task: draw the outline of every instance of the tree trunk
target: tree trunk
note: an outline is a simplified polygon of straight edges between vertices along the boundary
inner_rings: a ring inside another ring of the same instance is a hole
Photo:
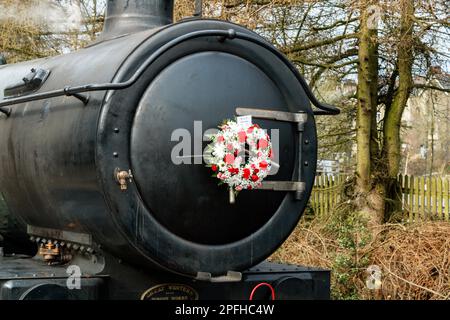
[[[371,25],[372,16],[371,8],[378,4],[378,0],[360,0],[360,7],[361,11],[360,18],[359,51],[358,88],[357,131],[356,198],[356,204],[360,212],[367,220],[370,226],[379,224],[383,221],[384,205],[384,201],[383,190],[373,184],[373,172],[376,159],[378,155],[378,138],[376,125],[378,82],[378,47],[377,30],[376,26]]]
[[[400,133],[402,115],[408,101],[413,84],[412,73],[412,67],[414,56],[413,32],[414,20],[414,0],[400,0],[401,22],[398,49],[398,59],[397,63],[398,71],[398,87],[396,91],[391,105],[387,106],[384,120],[383,131],[383,145],[382,160],[388,166],[384,171],[386,190],[386,196],[389,200],[389,206],[385,208],[387,217],[393,211],[401,210],[401,191],[399,187],[396,183],[400,168],[401,146]]]

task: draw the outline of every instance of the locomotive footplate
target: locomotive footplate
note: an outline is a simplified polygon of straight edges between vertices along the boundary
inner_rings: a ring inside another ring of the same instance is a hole
[[[78,279],[77,270],[69,265],[63,266],[50,266],[43,260],[22,255],[12,255],[8,256],[0,257],[0,300],[96,300],[104,297],[105,281],[107,277],[100,275],[94,275],[82,274]]]
[[[270,300],[274,296],[276,300],[330,299],[330,272],[326,270],[283,264],[264,262],[242,273],[238,281],[216,281],[189,279],[168,273],[154,272],[144,272],[115,259],[110,260],[104,271],[94,275],[81,273],[78,286],[76,280],[77,274],[73,272],[73,265],[69,264],[57,266],[50,266],[40,259],[17,255],[0,257],[0,300],[124,300],[247,300],[251,298],[255,300]]]

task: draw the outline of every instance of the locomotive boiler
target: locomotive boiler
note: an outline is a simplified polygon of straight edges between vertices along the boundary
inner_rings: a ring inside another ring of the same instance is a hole
[[[172,24],[173,0],[127,1],[108,1],[104,29],[96,42],[79,51],[60,56],[0,67],[0,189],[2,197],[0,217],[4,256],[0,258],[0,299],[144,299],[201,298],[245,299],[261,283],[282,298],[327,298],[329,293],[329,271],[263,262],[278,248],[294,229],[307,205],[315,177],[317,142],[314,115],[339,113],[336,108],[318,102],[299,73],[286,57],[260,36],[238,25],[223,21],[195,17]],[[226,189],[219,187],[200,159],[205,143],[204,130],[217,127],[222,120],[250,114],[254,122],[276,135],[278,171],[267,179],[259,190],[243,190],[234,204],[230,203]],[[174,147],[181,142],[176,130],[185,133],[189,150],[183,149],[173,162]],[[76,273],[69,271],[78,269],[81,285],[73,291],[67,283]],[[31,254],[35,246],[38,250],[34,258],[26,258],[19,253]],[[269,293],[262,288],[258,292],[262,299]]]

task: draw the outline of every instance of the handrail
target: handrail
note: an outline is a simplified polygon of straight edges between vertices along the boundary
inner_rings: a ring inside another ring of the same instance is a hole
[[[319,102],[314,95],[306,82],[297,70],[283,54],[274,47],[260,38],[255,36],[235,31],[233,28],[228,30],[204,30],[191,32],[173,39],[158,49],[144,61],[144,62],[128,80],[124,82],[114,83],[90,84],[79,86],[67,87],[60,89],[13,98],[0,101],[0,111],[8,116],[11,114],[11,108],[7,107],[22,103],[46,99],[63,96],[73,96],[81,101],[86,105],[90,99],[81,93],[97,91],[118,90],[127,89],[137,82],[144,73],[146,69],[162,55],[174,47],[185,41],[203,37],[218,36],[220,41],[239,39],[247,41],[258,45],[270,51],[286,64],[286,65],[295,75],[313,105],[322,111],[315,111],[314,114],[332,115],[339,114],[340,110],[333,106]]]

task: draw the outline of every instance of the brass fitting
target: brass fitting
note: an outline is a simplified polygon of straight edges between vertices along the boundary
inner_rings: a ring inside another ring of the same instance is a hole
[[[43,256],[43,258],[46,262],[51,263],[54,261],[59,259],[61,252],[59,246],[56,245],[50,242],[49,242],[44,245],[43,243],[39,249],[39,255]]]
[[[121,190],[124,191],[128,189],[128,187],[127,183],[130,182],[131,184],[133,176],[131,172],[131,170],[126,171],[118,169],[116,169],[115,172],[115,178],[119,185]]]

